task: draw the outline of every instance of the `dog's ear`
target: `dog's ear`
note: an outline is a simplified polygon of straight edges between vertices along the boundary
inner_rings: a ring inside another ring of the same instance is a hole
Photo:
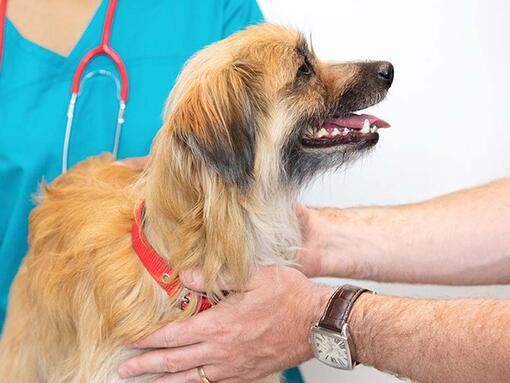
[[[194,155],[199,157],[229,182],[243,188],[249,185],[253,174],[257,125],[263,105],[260,81],[261,75],[250,64],[243,62],[236,62],[216,72],[210,73],[195,81],[191,88],[182,96],[172,112],[172,123],[178,139],[190,148]]]

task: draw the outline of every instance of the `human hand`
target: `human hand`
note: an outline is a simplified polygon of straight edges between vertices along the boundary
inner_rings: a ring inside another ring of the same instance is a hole
[[[302,241],[302,248],[297,254],[297,259],[296,259],[298,267],[306,276],[311,277],[321,276],[323,268],[321,258],[321,250],[319,236],[320,232],[320,228],[317,222],[319,219],[319,211],[315,209],[306,207],[306,206],[300,203],[293,205],[300,228]]]
[[[157,348],[125,361],[119,368],[119,375],[123,378],[137,376],[148,373],[169,373],[155,381],[155,383],[186,382],[200,382],[197,368],[202,366],[208,379],[214,382],[247,382],[297,365],[313,356],[309,340],[310,327],[319,319],[334,289],[314,284],[298,271],[287,267],[270,266],[257,268],[252,276],[245,293],[229,296],[214,307],[182,322],[169,324],[134,344],[136,348]],[[204,291],[204,278],[198,271],[181,273],[181,280],[187,288]],[[229,290],[229,285],[220,282],[220,289]]]
[[[383,254],[381,245],[387,242],[379,235],[382,224],[375,224],[374,212],[387,209],[350,209],[328,208],[308,208],[300,204],[295,204],[295,210],[301,230],[302,248],[297,254],[297,263],[300,270],[309,277],[319,277],[323,276],[358,279],[369,279],[374,276],[370,274],[379,260],[373,256]]]

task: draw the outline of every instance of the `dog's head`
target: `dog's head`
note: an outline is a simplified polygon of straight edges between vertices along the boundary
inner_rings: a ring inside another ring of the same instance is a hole
[[[309,179],[319,171],[342,165],[378,142],[378,128],[389,127],[387,123],[373,116],[353,114],[382,101],[393,81],[393,66],[386,62],[325,63],[318,60],[302,35],[293,30],[269,24],[249,28],[203,50],[190,60],[181,75],[167,105],[167,127],[184,146],[221,176],[224,180],[246,190],[256,181],[297,185]]]
[[[148,184],[146,195],[147,219],[154,233],[153,244],[165,254],[171,254],[172,263],[177,272],[187,268],[202,267],[212,287],[219,272],[227,271],[242,286],[249,265],[276,262],[283,259],[291,259],[299,242],[299,232],[292,206],[292,193],[319,171],[339,166],[378,142],[377,129],[387,127],[385,122],[372,116],[352,114],[382,100],[393,80],[393,67],[385,62],[347,63],[323,63],[317,59],[303,37],[295,31],[267,23],[242,31],[199,52],[186,64],[167,102],[164,126],[155,141],[147,174]]]

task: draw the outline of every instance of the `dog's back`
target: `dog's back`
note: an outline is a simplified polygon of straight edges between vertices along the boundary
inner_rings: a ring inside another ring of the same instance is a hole
[[[9,309],[3,336],[0,345],[0,374],[2,382],[112,382],[118,379],[114,376],[123,348],[121,343],[138,337],[169,317],[161,303],[164,296],[147,277],[132,250],[129,234],[135,202],[132,186],[139,175],[126,167],[113,165],[110,156],[105,155],[83,162],[45,188],[41,197],[42,201],[34,210],[30,218],[30,249],[12,286]]]

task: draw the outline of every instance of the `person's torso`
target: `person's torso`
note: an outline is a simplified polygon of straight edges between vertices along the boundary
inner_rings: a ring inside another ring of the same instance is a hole
[[[27,217],[33,205],[31,198],[41,180],[51,181],[60,174],[68,103],[70,98],[71,81],[77,66],[83,55],[100,42],[108,1],[103,1],[80,40],[67,58],[28,41],[20,35],[12,23],[7,20],[3,61],[0,78],[0,329],[5,315],[8,288],[27,249]],[[197,50],[249,24],[260,21],[262,17],[255,1],[233,0],[228,1],[210,0],[169,1],[165,0],[125,0],[119,2],[112,29],[111,45],[121,56],[127,68],[130,91],[120,145],[119,158],[146,155],[155,134],[161,126],[161,115],[164,103],[183,64]],[[76,108],[69,148],[69,167],[90,156],[112,150],[118,109],[115,80],[105,75],[90,77],[82,86]],[[114,64],[103,56],[92,61],[85,74],[102,69],[117,75]]]

